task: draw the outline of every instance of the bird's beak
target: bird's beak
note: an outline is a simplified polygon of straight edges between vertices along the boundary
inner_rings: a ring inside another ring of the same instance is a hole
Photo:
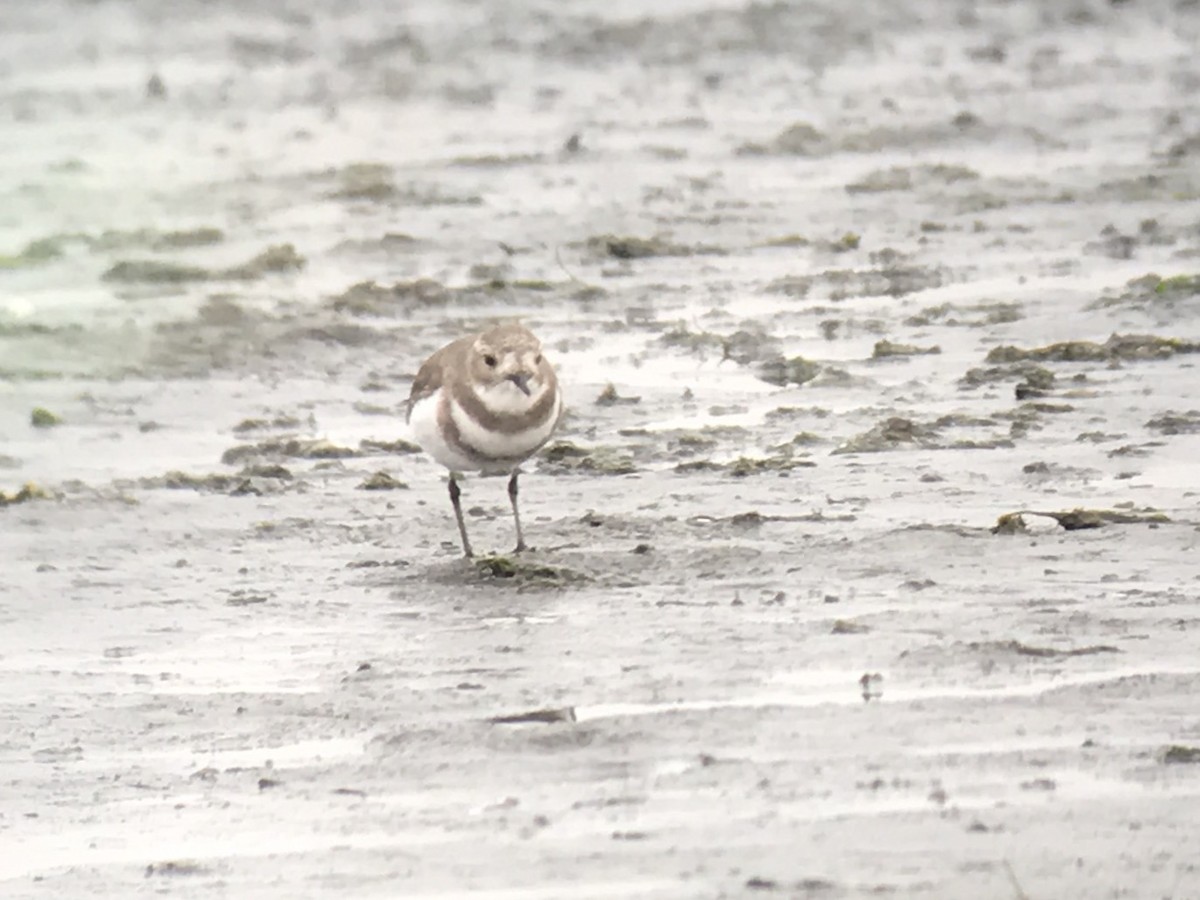
[[[529,388],[528,383],[530,376],[524,373],[515,373],[506,377],[513,383],[527,396],[531,396],[531,392]]]

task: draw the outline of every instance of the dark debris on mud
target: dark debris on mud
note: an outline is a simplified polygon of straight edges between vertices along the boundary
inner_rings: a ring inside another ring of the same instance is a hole
[[[577,721],[576,713],[573,707],[541,709],[492,717],[488,721],[492,724],[500,725],[573,723]]]
[[[1171,745],[1162,752],[1162,763],[1167,764],[1200,764],[1200,747],[1193,747],[1181,745]]]
[[[682,257],[698,255],[724,255],[727,251],[718,247],[686,245],[674,242],[662,236],[647,238],[632,236],[599,235],[589,238],[581,248],[595,257],[623,260],[647,259],[657,257]]]
[[[996,366],[971,368],[959,379],[959,386],[966,389],[971,389],[1000,382],[1015,380],[1025,387],[1023,393],[1030,394],[1034,392],[1046,392],[1053,388],[1056,378],[1055,374],[1049,369],[1031,362],[1017,362]],[[1024,398],[1019,390],[1018,399]]]
[[[1164,435],[1175,435],[1200,433],[1200,410],[1190,410],[1185,412],[1177,412],[1169,411],[1155,416],[1146,422],[1146,428]]]
[[[991,530],[993,534],[1021,534],[1029,531],[1028,517],[1050,518],[1066,531],[1094,529],[1113,524],[1147,524],[1154,525],[1170,523],[1170,518],[1163,513],[1153,510],[1135,511],[1131,510],[1092,509],[1077,508],[1073,510],[1059,512],[1024,510],[1001,515]]]
[[[171,860],[163,862],[148,864],[144,872],[145,878],[158,877],[168,877],[172,878],[181,877],[205,875],[211,872],[210,868],[194,861],[188,860]]]

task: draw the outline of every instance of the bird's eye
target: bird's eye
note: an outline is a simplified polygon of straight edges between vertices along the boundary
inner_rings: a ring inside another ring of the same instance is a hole
[[[534,361],[535,365],[540,365],[542,362],[542,356],[543,355],[539,354],[535,357]]]
[[[486,365],[490,368],[494,368],[497,364],[497,360],[495,356],[491,354],[486,354],[483,358]]]

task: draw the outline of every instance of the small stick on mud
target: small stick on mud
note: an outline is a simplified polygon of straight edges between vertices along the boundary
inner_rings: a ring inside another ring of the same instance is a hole
[[[491,718],[488,722],[495,724],[555,723],[560,722],[577,722],[574,707],[568,707],[555,709],[544,709]]]
[[[576,276],[573,272],[568,269],[561,259],[561,247],[556,246],[554,252],[554,258],[559,267],[567,276],[572,282],[589,287],[593,287]]]
[[[1010,863],[1004,859],[1003,865],[1014,891],[1016,900],[1031,900],[1030,896],[1024,891]]]

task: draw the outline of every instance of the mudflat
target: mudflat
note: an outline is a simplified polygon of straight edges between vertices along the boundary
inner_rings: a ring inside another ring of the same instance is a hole
[[[0,558],[0,895],[7,897],[671,897],[1190,898],[1200,896],[1195,814],[1200,787],[1200,123],[1200,11],[1194,3],[638,3],[176,4],[53,1],[0,7]],[[508,317],[533,326],[558,370],[571,409],[556,440],[524,470],[521,504],[530,553],[515,556],[504,479],[467,479],[463,494],[478,561],[461,559],[443,471],[409,443],[403,405],[419,361],[447,341]]]

